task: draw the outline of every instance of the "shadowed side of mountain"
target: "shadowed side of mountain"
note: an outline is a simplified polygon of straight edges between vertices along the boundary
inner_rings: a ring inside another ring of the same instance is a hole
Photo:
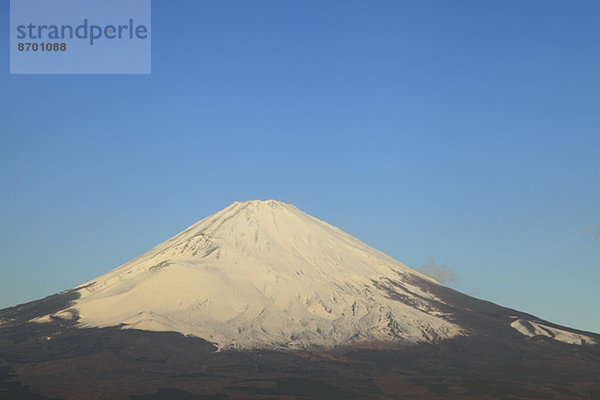
[[[41,299],[7,308],[0,310],[0,324],[5,326],[12,324],[18,324],[22,323],[67,309],[80,297],[79,289],[72,289],[63,292],[51,295]]]
[[[500,337],[498,338],[524,334],[514,327],[514,321],[528,321],[541,324],[546,327],[573,334],[583,338],[585,342],[571,344],[580,344],[595,345],[600,344],[600,334],[571,328],[543,320],[533,315],[520,311],[501,306],[491,302],[475,298],[450,288],[439,285],[433,285],[428,281],[422,280],[418,277],[410,277],[414,280],[420,280],[420,286],[444,300],[444,304],[439,304],[440,309],[445,310],[453,315],[453,319],[462,326],[468,327],[475,333]],[[530,339],[537,335],[529,335]]]

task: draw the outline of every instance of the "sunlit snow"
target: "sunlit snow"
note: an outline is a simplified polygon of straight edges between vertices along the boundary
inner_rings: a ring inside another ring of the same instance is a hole
[[[539,336],[545,336],[565,343],[581,345],[586,344],[594,344],[595,340],[587,336],[580,334],[552,327],[540,323],[521,319],[519,319],[512,322],[511,326],[522,334],[530,337]]]
[[[236,203],[194,225],[139,257],[79,288],[81,297],[73,307],[79,313],[81,325],[98,327],[113,326],[158,331],[175,331],[204,338],[223,348],[275,347],[280,348],[327,347],[359,341],[399,340],[409,342],[429,341],[453,337],[462,333],[461,328],[445,319],[428,301],[435,299],[433,295],[410,283],[409,277],[414,276],[438,283],[365,244],[335,227],[313,217],[286,203],[269,200]],[[419,307],[414,307],[389,298],[387,292],[373,283],[390,280],[401,284]]]

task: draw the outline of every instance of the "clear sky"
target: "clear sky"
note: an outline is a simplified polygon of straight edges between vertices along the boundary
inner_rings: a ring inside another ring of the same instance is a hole
[[[582,230],[600,222],[600,7],[599,1],[231,1],[152,1],[152,75],[142,76],[9,75],[9,29],[0,29],[0,155],[0,308],[21,303],[79,285],[133,258],[194,223],[238,200],[275,198],[289,203],[350,233],[412,267],[425,266],[431,258],[457,274],[450,287],[566,325],[600,333],[600,238]],[[8,26],[8,2],[1,2],[0,19]]]

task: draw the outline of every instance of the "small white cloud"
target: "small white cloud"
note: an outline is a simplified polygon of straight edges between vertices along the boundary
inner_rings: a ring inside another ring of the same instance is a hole
[[[437,265],[433,258],[431,258],[426,265],[416,268],[416,270],[436,280],[441,283],[454,282],[458,277],[457,273],[447,268],[446,263]]]

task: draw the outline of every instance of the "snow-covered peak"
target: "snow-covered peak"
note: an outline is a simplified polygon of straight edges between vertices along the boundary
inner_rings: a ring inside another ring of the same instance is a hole
[[[389,268],[393,266],[397,272],[409,272],[431,281],[431,279],[363,243],[354,237],[327,223],[311,216],[290,204],[274,200],[254,200],[234,203],[222,210],[200,221],[136,259],[120,268],[128,268],[143,261],[151,261],[155,264],[166,260],[175,261],[198,262],[205,259],[217,260],[223,256],[236,258],[234,262],[242,264],[244,258],[260,260],[263,265],[268,265],[280,271],[289,270],[300,259],[313,266],[315,270],[306,272],[326,272],[333,267],[347,273],[379,275],[390,272]],[[379,260],[385,260],[385,268],[378,262],[371,262],[374,256]],[[344,255],[351,256],[354,262],[344,263]]]
[[[292,208],[296,208],[295,206],[289,203],[285,203],[285,202],[273,199],[261,200],[255,199],[257,200],[236,201],[226,208],[226,209],[233,206],[240,206],[247,207],[249,206],[258,208],[265,207],[275,208],[278,207],[286,208],[287,207]]]
[[[413,278],[430,279],[335,227],[307,214],[290,204],[273,200],[259,200],[235,203],[195,224],[141,256],[79,288],[81,295],[74,308],[79,312],[81,323],[86,326],[113,326],[122,324],[126,327],[151,330],[170,330],[202,337],[222,347],[327,347],[358,341],[400,340],[409,342],[430,341],[454,336],[461,333],[461,329],[443,317],[434,306],[436,298],[416,285]],[[386,288],[391,284],[404,302],[392,300]]]

